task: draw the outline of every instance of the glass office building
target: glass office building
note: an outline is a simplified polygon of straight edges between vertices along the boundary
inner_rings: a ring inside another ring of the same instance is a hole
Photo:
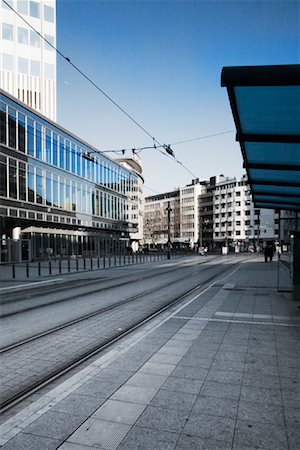
[[[137,189],[137,175],[121,166],[75,136],[31,109],[1,90],[0,105],[0,215],[1,219],[2,261],[8,258],[7,241],[23,241],[23,259],[37,259],[52,256],[68,256],[73,255],[92,256],[123,251],[129,237],[135,226],[126,219],[126,212],[134,200],[132,194]]]

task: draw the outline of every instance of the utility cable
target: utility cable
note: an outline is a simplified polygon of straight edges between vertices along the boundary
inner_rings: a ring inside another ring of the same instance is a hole
[[[196,177],[193,173],[182,164],[174,155],[173,150],[172,153],[167,150],[170,149],[170,145],[168,146],[162,144],[128,113],[110,96],[102,89],[88,76],[79,68],[66,56],[50,42],[20,14],[5,0],[2,0],[5,4],[35,32],[51,47],[66,61],[82,76],[91,84],[104,96],[117,108],[143,131],[147,135],[152,139],[154,144],[157,143],[160,148],[156,147],[153,147],[161,153],[166,156],[173,156],[176,162],[180,164],[184,168],[194,177]],[[159,149],[164,148],[168,154],[168,155]]]

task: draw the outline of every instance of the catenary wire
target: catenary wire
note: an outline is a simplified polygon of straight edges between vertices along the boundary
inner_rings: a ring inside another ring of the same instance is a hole
[[[66,56],[50,42],[20,14],[5,0],[2,0],[10,9],[34,31],[51,47],[79,73],[82,76],[91,84],[104,96],[117,108],[142,130],[146,134],[153,140],[154,144],[157,143],[158,147],[155,145],[153,147],[166,157],[172,157],[159,149],[168,147],[162,144],[128,113],[114,100],[102,89],[88,76],[79,68]],[[178,164],[179,164],[194,177],[196,177],[183,163],[176,158],[173,153],[172,156]]]

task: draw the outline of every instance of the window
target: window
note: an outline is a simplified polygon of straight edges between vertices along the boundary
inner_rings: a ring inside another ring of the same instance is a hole
[[[18,115],[18,147],[19,151],[25,152],[25,116],[19,112]]]
[[[239,191],[237,191],[236,194],[236,196],[241,196],[241,192]]]
[[[3,64],[3,69],[9,71],[13,71],[13,64],[14,60],[13,55],[5,54],[3,54],[3,60],[2,58]]]
[[[30,16],[37,18],[40,18],[40,7],[39,3],[38,3],[34,1],[31,1],[29,2]]]
[[[241,225],[241,221],[236,221],[236,226],[240,226]]]
[[[26,164],[19,161],[19,199],[22,200],[26,200]]]
[[[38,77],[40,77],[40,63],[39,61],[31,60],[31,75]]]
[[[0,102],[0,142],[6,144],[7,133],[6,132],[6,106],[4,103]]]
[[[237,207],[240,207],[241,206],[241,202],[239,201],[237,201],[236,204]]]
[[[9,107],[8,110],[8,121],[9,141],[9,146],[13,148],[16,148],[16,110],[12,109],[14,108]]]
[[[7,160],[6,156],[0,155],[0,195],[6,197],[7,195]]]
[[[19,72],[24,74],[28,74],[28,59],[20,57],[18,59],[18,70]]]
[[[27,171],[28,189],[28,201],[30,202],[34,202],[34,193],[35,189],[34,184],[34,167],[30,165],[28,165],[27,167]]]
[[[9,197],[12,198],[17,198],[17,161],[13,159],[10,158],[9,161]]]
[[[48,44],[48,43],[44,41],[44,46],[46,50],[53,51],[53,47],[50,46],[54,46],[54,36],[49,35],[45,34],[45,38],[51,45]]]
[[[46,5],[44,7],[44,20],[49,22],[54,23],[54,8]]]
[[[241,235],[241,233],[238,229],[236,232],[236,235]]]
[[[26,28],[18,27],[18,43],[25,45],[28,45],[28,30]]]
[[[27,154],[34,156],[34,121],[31,119],[27,118]]]
[[[251,211],[250,210],[246,210],[245,212],[245,216],[250,216]]]
[[[18,0],[17,5],[17,11],[21,14],[29,15],[28,14],[28,0]]]
[[[245,223],[245,225],[250,225],[250,220],[246,220]]]
[[[54,65],[46,63],[45,64],[44,66],[45,70],[45,78],[50,79],[54,79]]]
[[[41,169],[37,168],[36,169],[36,203],[42,204],[44,195],[43,192],[43,173]]]
[[[13,41],[13,25],[5,23],[3,23],[2,28],[2,38],[8,40]]]
[[[40,37],[35,31],[31,30],[30,31],[30,44],[31,46],[39,48],[40,46]]]

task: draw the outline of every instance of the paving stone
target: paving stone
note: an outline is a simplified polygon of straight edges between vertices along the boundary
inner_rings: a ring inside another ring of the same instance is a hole
[[[178,364],[180,360],[181,362],[182,356],[178,355],[170,355],[155,353],[157,354],[153,355],[149,361],[149,363],[153,363],[172,364]]]
[[[24,432],[33,435],[47,437],[55,439],[66,439],[82,422],[82,418],[80,417],[53,411],[49,411],[33,422],[32,424],[25,428]]]
[[[260,373],[249,373],[249,372],[244,374],[243,382],[243,386],[252,386],[252,387],[256,386],[262,388],[276,389],[280,389],[280,378],[277,376],[273,376],[269,374],[267,376],[263,374],[262,376]]]
[[[159,450],[170,450],[174,449],[179,438],[179,434],[163,431],[156,430],[134,426],[127,435],[118,448],[118,450]]]
[[[282,427],[277,424],[275,425],[270,423],[266,424],[250,421],[238,420],[237,422],[234,441],[234,444],[238,449],[240,444],[241,445],[255,448],[259,448],[271,450],[282,450],[288,448],[288,444],[287,440],[285,427]]]
[[[259,403],[247,401],[242,400],[239,404],[238,419],[245,420],[253,422],[270,423],[277,424],[284,426],[284,415],[282,406],[277,406],[273,404],[269,404],[261,402]]]
[[[101,420],[91,417],[79,428],[72,435],[68,440],[68,442],[99,448],[103,448],[109,450],[115,450],[131,428],[131,426],[122,423],[118,423]]]
[[[193,409],[193,413],[200,414],[205,414],[218,416],[231,418],[235,419],[237,415],[238,405],[238,401],[226,398],[221,398],[209,396],[199,395],[194,405]]]
[[[139,371],[141,373],[147,373],[157,375],[170,375],[173,371],[175,367],[175,365],[159,363],[152,363],[148,362],[142,366]]]
[[[219,350],[216,355],[216,359],[224,360],[228,361],[232,361],[244,363],[246,360],[246,356],[244,353],[232,352],[225,351]]]
[[[221,370],[212,369],[208,372],[207,381],[214,381],[228,383],[237,384],[241,385],[243,378],[243,374],[242,372],[238,372]]]
[[[6,450],[48,450],[56,450],[61,442],[61,440],[57,439],[46,438],[41,436],[37,436],[29,434],[23,433],[18,433],[15,437],[8,441],[5,445],[0,448]]]
[[[292,423],[287,424],[287,431],[289,447],[291,449],[299,449],[300,447],[300,429],[299,424],[294,423]]]
[[[178,365],[179,367],[182,366],[195,367],[206,368],[210,368],[213,362],[213,358],[208,358],[200,356],[201,357],[189,356],[184,356],[180,361]]]
[[[176,446],[176,450],[213,450],[218,449],[227,450],[231,450],[231,446],[228,442],[208,439],[182,434]]]
[[[67,413],[76,416],[87,417],[93,413],[96,409],[100,407],[105,400],[105,398],[80,395],[75,394],[71,394],[54,406],[50,411],[55,411]]]
[[[205,381],[200,391],[201,395],[216,397],[221,398],[227,398],[235,400],[239,399],[241,389],[239,385],[235,384],[224,383],[209,381]]]
[[[164,382],[166,381],[167,377],[168,376],[163,375],[159,375],[153,374],[143,373],[139,371],[134,375],[127,381],[126,385],[137,386],[144,387],[157,388],[161,387]]]
[[[286,420],[287,424],[294,424],[299,426],[300,429],[300,408],[296,408],[284,406],[284,413]]]
[[[214,360],[211,366],[211,369],[222,370],[235,371],[244,372],[245,363],[241,362],[233,361],[229,361],[221,359],[218,359]]]
[[[159,388],[154,388],[135,386],[131,386],[126,384],[119,389],[114,394],[111,398],[111,400],[116,400],[125,401],[133,403],[143,404],[148,405],[152,399],[156,394]]]
[[[203,380],[206,378],[208,371],[207,369],[196,367],[181,366],[177,366],[172,373],[172,376],[177,377],[189,379],[194,379]]]
[[[120,385],[121,383],[117,382],[113,382],[98,380],[94,380],[92,381],[88,381],[75,391],[76,394],[80,395],[95,396],[107,398],[111,396],[116,390]]]
[[[174,393],[175,392],[161,389],[158,392],[149,405],[151,406],[169,409],[173,409],[179,411],[185,412],[186,414],[190,412],[194,404],[197,397],[196,395],[192,394],[177,392],[175,396]]]
[[[58,450],[91,450],[93,447],[83,445],[79,444],[77,444],[66,441],[59,447],[58,446]]]
[[[191,379],[187,382],[185,378],[182,378],[170,376],[162,386],[161,388],[162,390],[166,390],[174,392],[180,392],[184,393],[197,394],[199,393],[204,381],[202,380],[197,380]]]
[[[200,414],[192,412],[188,419],[184,428],[184,434],[197,436],[202,438],[218,440],[222,440],[231,444],[234,434],[235,420],[233,419],[210,415],[204,414]]]
[[[125,402],[114,400],[107,400],[93,415],[94,418],[111,421],[112,422],[119,422],[124,423],[132,426],[144,410],[146,406],[141,404]]]
[[[282,402],[280,390],[263,388],[248,386],[242,386],[241,393],[241,401],[250,401],[256,403],[263,403],[277,405],[282,406]]]
[[[181,432],[186,422],[186,418],[184,414],[180,411],[173,410],[156,407],[148,406],[136,423],[136,426],[149,428],[157,430],[179,433]]]

